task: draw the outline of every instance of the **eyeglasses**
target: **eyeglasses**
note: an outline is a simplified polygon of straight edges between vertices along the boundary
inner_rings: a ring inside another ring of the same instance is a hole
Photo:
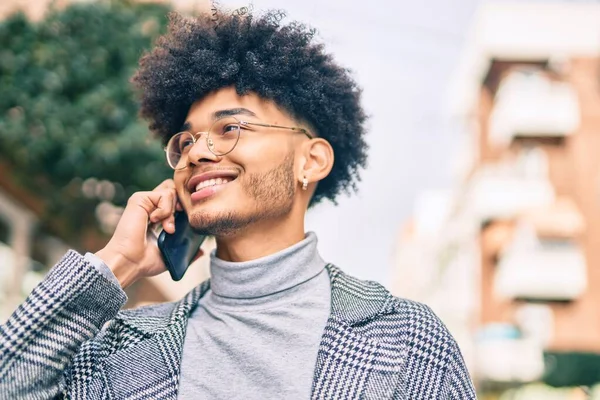
[[[242,127],[251,125],[272,128],[286,129],[305,134],[310,139],[314,138],[306,129],[298,127],[289,127],[267,124],[243,121],[233,117],[226,117],[216,120],[207,132],[200,132],[193,134],[187,131],[180,132],[171,137],[164,150],[165,150],[167,161],[171,168],[178,170],[186,168],[188,163],[188,154],[191,149],[197,142],[197,137],[205,133],[207,146],[210,152],[217,156],[223,156],[233,151],[239,141],[240,133]]]

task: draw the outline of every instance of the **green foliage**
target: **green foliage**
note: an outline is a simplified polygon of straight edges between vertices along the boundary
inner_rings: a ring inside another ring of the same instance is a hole
[[[164,5],[131,2],[126,0],[115,0],[95,3],[79,3],[60,10],[51,10],[41,22],[31,23],[23,14],[15,14],[0,23],[0,158],[11,166],[17,182],[49,205],[44,220],[57,219],[68,226],[69,237],[76,238],[84,223],[96,223],[93,214],[97,200],[86,199],[79,188],[81,181],[90,177],[119,183],[115,203],[124,203],[131,193],[137,190],[148,190],[172,174],[166,165],[160,143],[150,137],[146,124],[137,118],[137,105],[129,81],[144,50],[149,49],[154,39],[165,30],[169,9]]]

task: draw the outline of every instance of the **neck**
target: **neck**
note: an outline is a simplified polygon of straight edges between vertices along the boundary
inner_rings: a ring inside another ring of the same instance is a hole
[[[216,255],[219,259],[232,262],[243,262],[252,260],[267,256],[278,252],[304,240],[305,236],[303,216],[293,216],[291,212],[288,216],[277,221],[262,221],[254,223],[245,228],[237,234],[225,237],[217,237],[216,242],[217,246]]]
[[[307,233],[304,239],[282,250],[257,259],[244,262],[231,262],[220,259],[215,253],[211,253],[210,267],[211,281],[211,289],[215,300],[222,304],[230,299],[252,299],[253,304],[262,305],[288,295],[298,290],[302,284],[309,281],[322,272],[325,265],[317,250],[317,239],[315,233]]]

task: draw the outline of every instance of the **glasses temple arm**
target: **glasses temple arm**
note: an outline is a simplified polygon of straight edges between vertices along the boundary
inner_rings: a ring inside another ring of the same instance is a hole
[[[245,125],[252,125],[275,128],[286,129],[300,132],[306,135],[308,138],[313,139],[313,137],[306,129],[297,127],[288,127],[277,125],[268,124],[252,122],[240,121],[240,124]]]

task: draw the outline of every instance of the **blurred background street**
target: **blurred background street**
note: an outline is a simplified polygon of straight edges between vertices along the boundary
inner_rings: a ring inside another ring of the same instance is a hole
[[[269,8],[284,8],[290,17],[315,26],[327,48],[351,70],[364,90],[364,104],[370,115],[370,163],[356,196],[341,199],[339,206],[325,203],[308,212],[307,227],[318,234],[322,256],[355,276],[380,281],[396,295],[426,303],[438,314],[459,342],[481,399],[600,399],[600,1],[444,1],[365,3],[261,0],[250,4],[235,0],[220,3],[232,12],[256,12]],[[169,10],[187,13],[212,12],[209,0],[176,0],[172,2],[4,0],[0,7],[0,321],[4,321],[66,250],[97,251],[109,239],[130,193],[151,188],[171,176],[158,141],[149,137],[146,124],[138,119],[136,100],[128,83],[140,55],[165,28]],[[165,274],[138,282],[128,290],[130,306],[178,299],[208,276],[208,257],[203,257],[178,284]],[[210,239],[203,245],[207,251],[215,246]]]

